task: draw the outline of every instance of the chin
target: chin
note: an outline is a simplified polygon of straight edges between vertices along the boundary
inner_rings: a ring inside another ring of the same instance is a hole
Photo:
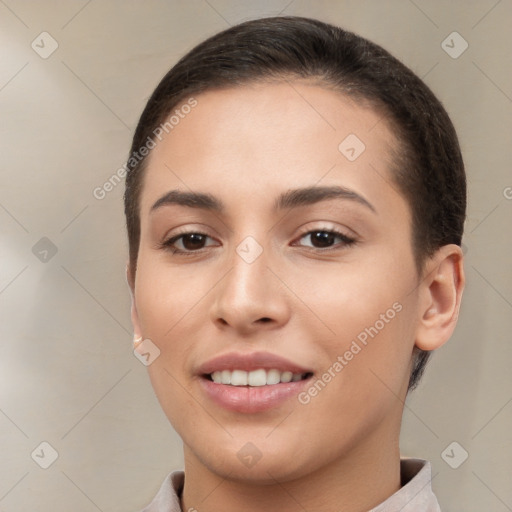
[[[201,446],[189,447],[197,459],[213,473],[228,480],[244,482],[250,482],[260,485],[267,485],[294,480],[306,476],[322,464],[318,461],[318,455],[310,451],[314,449],[308,442],[307,453],[304,449],[304,442],[299,440],[286,446],[282,443],[271,442],[262,435],[253,442],[249,436],[231,438],[224,444],[219,443],[219,440],[203,440]]]
[[[301,461],[295,461],[293,467],[290,467],[290,458],[284,459],[280,454],[268,455],[261,459],[252,466],[246,465],[241,463],[236,454],[231,453],[221,464],[218,460],[205,462],[211,462],[208,466],[212,472],[220,476],[229,480],[249,483],[253,483],[259,485],[272,485],[277,482],[287,482],[303,476],[312,470],[307,463],[301,464]]]

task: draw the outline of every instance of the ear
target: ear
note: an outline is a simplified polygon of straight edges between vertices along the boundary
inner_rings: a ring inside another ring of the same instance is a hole
[[[430,258],[426,265],[422,283],[420,285],[420,316],[415,345],[420,349],[430,351],[438,348],[444,344],[451,336],[457,323],[465,280],[463,264],[463,254],[461,248],[453,243],[442,247]]]
[[[126,265],[126,277],[127,283],[129,287],[131,298],[131,318],[134,335],[134,342],[141,341],[142,339],[142,333],[139,320],[135,297],[135,278],[132,270],[128,261]]]

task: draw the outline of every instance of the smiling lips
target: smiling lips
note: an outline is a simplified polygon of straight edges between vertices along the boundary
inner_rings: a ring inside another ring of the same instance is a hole
[[[288,399],[297,395],[313,374],[311,370],[302,367],[284,358],[270,353],[260,352],[254,352],[249,354],[241,354],[233,353],[220,356],[213,359],[202,365],[197,372],[200,377],[201,385],[207,396],[217,404],[228,410],[245,413],[255,413],[279,406]]]

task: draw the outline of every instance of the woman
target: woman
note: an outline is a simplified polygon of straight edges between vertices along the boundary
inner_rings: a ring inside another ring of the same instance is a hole
[[[448,340],[455,328],[464,282],[461,243],[466,203],[465,172],[454,127],[443,107],[421,80],[382,48],[340,28],[306,18],[284,17],[255,20],[231,28],[198,45],[169,71],[150,98],[137,127],[128,164],[125,203],[130,250],[127,276],[133,294],[132,317],[136,350],[144,356],[159,403],[184,443],[185,471],[169,475],[146,512],[263,510],[366,511],[440,511],[430,485],[430,464],[425,460],[400,458],[398,441],[404,400],[418,382],[430,353]]]

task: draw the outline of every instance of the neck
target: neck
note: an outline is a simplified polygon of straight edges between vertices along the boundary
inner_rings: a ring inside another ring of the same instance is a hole
[[[214,512],[221,510],[225,512],[254,512],[264,510],[271,512],[290,512],[300,510],[323,512],[335,510],[342,512],[360,512],[372,509],[384,501],[400,488],[400,460],[398,440],[391,441],[378,436],[374,439],[369,439],[361,446],[328,465],[293,480],[262,485],[257,482],[236,480],[236,472],[222,476],[214,473],[198,460],[189,448],[185,447],[185,483],[182,499],[182,511]]]

